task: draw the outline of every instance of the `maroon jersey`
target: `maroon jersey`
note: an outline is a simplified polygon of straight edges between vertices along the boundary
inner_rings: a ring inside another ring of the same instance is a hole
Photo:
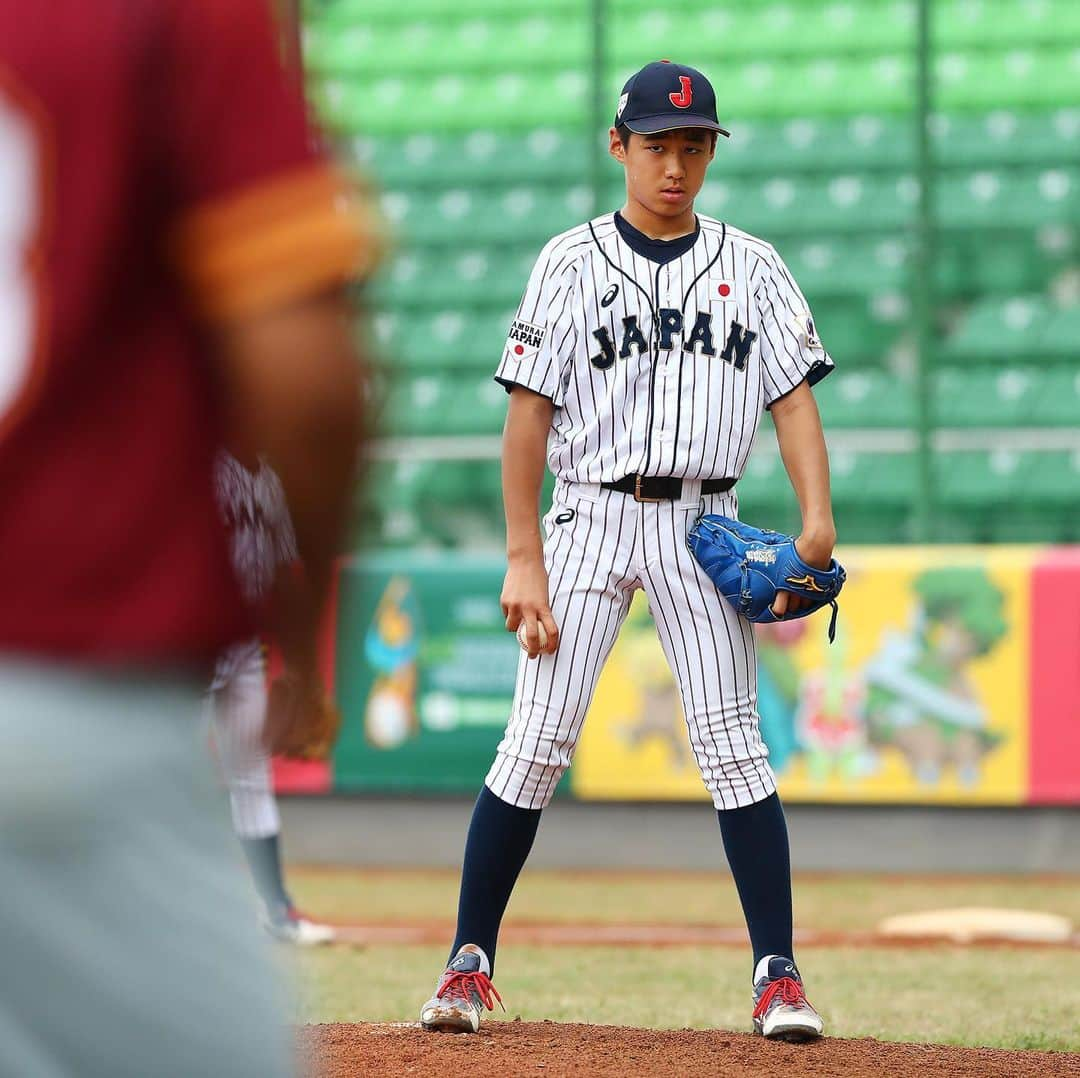
[[[215,320],[243,317],[346,278],[357,264],[359,233],[337,177],[314,149],[299,88],[282,70],[267,0],[52,0],[47,4],[0,0],[0,651],[97,662],[183,662],[207,657],[248,628],[214,499],[213,460],[220,436],[213,353],[207,343]]]

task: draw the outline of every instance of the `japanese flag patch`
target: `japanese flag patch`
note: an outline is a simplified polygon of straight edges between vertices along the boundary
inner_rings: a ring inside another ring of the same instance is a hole
[[[817,333],[814,321],[809,311],[805,311],[793,317],[792,326],[801,346],[808,349],[824,351],[822,343]]]
[[[536,355],[542,345],[546,332],[546,327],[534,325],[519,319],[515,319],[512,324],[507,338],[507,350],[511,356],[519,358]]]

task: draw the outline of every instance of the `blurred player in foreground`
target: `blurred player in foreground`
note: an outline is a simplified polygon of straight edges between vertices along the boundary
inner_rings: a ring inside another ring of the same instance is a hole
[[[232,819],[265,911],[264,927],[279,941],[304,945],[326,944],[334,938],[333,928],[300,915],[286,889],[280,854],[280,815],[273,789],[270,753],[265,745],[268,705],[266,648],[257,636],[232,645],[218,660],[208,699],[218,760],[230,796]],[[262,456],[244,462],[222,450],[216,462],[216,495],[229,533],[232,561],[246,598],[252,605],[265,602],[276,588],[286,587],[299,552],[280,479]]]
[[[272,21],[264,0],[57,1],[46,5],[0,0],[0,611],[0,950],[6,971],[0,991],[0,1073],[15,1075],[282,1075],[292,1068],[282,995],[258,927],[197,718],[214,656],[256,628],[238,589],[214,500],[213,461],[218,445],[257,446],[275,463],[292,515],[307,585],[270,619],[292,665],[307,677],[314,668],[314,628],[345,519],[360,431],[358,371],[340,285],[356,272],[364,247],[358,214],[312,140],[301,95],[280,67]]]

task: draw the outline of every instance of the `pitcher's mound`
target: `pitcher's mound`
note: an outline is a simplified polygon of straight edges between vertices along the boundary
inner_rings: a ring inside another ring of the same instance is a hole
[[[1008,1051],[825,1038],[802,1046],[768,1042],[748,1034],[719,1031],[663,1031],[607,1026],[492,1020],[484,1023],[478,1036],[428,1033],[410,1024],[332,1024],[303,1026],[298,1032],[299,1050],[314,1078],[350,1078],[363,1075],[466,1075],[470,1078],[515,1078],[519,1076],[604,1076],[608,1078],[705,1078],[757,1078],[774,1073],[789,1078],[1032,1078],[1077,1078],[1077,1056],[1054,1053]]]

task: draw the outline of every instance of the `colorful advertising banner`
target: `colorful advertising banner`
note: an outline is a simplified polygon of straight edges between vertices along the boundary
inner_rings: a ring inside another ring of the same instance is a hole
[[[1032,580],[1032,636],[1029,684],[1031,731],[1029,800],[1034,803],[1080,803],[1080,548],[1050,548],[1040,555]]]
[[[515,637],[506,632],[499,600],[503,571],[501,564],[458,557],[411,555],[348,561],[342,570],[338,601],[337,696],[344,720],[334,758],[334,786],[338,791],[478,792],[508,717],[519,651]]]
[[[761,728],[784,797],[792,801],[1016,803],[1026,798],[1028,761],[1027,670],[1031,549],[874,548],[844,552],[848,571],[835,644],[828,645],[825,616],[757,628]],[[686,799],[706,796],[689,747],[676,686],[660,650],[644,598],[640,595],[604,674],[580,743],[572,787],[578,797],[602,799]]]
[[[790,801],[955,804],[1080,803],[1080,550],[1030,547],[848,548],[842,553],[848,570],[835,644],[827,645],[826,615],[757,629],[761,729],[784,797]],[[519,652],[515,638],[506,632],[498,600],[503,572],[502,562],[453,556],[391,555],[343,562],[324,664],[344,718],[331,769],[324,765],[278,766],[280,789],[474,794],[485,776],[509,713]],[[584,799],[649,800],[706,798],[690,748],[676,685],[662,653],[644,595],[639,593],[605,669],[562,792]]]

